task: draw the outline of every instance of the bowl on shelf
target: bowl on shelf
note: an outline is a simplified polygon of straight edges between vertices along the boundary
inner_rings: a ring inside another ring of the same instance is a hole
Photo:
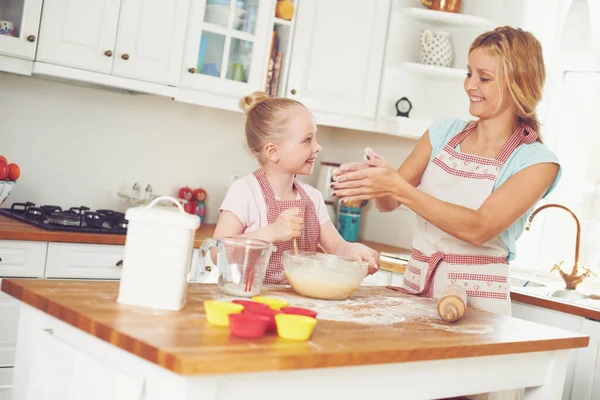
[[[205,21],[211,23],[226,27],[228,23],[230,9],[230,5],[206,4]],[[238,7],[235,10],[235,14],[233,24],[233,28],[236,29],[240,27],[244,19],[246,12],[247,11],[243,9]]]
[[[5,201],[16,183],[15,181],[0,181],[0,205],[2,205]]]
[[[294,291],[301,295],[313,298],[332,300],[344,300],[351,296],[360,286],[368,271],[368,262],[357,262],[351,259],[327,254],[311,252],[300,252],[296,255],[291,251],[284,251],[283,256],[283,263],[285,276]]]

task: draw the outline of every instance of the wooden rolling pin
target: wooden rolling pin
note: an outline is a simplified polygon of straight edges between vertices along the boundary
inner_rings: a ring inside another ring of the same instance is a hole
[[[438,314],[446,321],[451,322],[455,322],[462,318],[466,310],[467,304],[467,295],[464,289],[455,285],[451,285],[443,293],[438,302]]]

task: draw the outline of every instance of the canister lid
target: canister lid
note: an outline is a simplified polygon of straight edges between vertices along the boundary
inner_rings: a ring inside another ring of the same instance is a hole
[[[125,218],[129,221],[162,226],[179,227],[185,229],[196,230],[200,225],[200,218],[196,215],[186,213],[180,203],[172,197],[164,196],[156,199],[149,205],[145,206],[130,208],[126,211]],[[173,207],[155,206],[160,200],[169,200],[175,203],[178,207]]]

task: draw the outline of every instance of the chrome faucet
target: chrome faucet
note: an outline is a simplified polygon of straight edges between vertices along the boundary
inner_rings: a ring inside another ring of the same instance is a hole
[[[591,275],[598,276],[588,268],[582,267],[585,271],[582,275],[578,275],[579,256],[580,246],[580,240],[581,228],[579,220],[575,214],[571,210],[564,206],[557,204],[546,204],[533,211],[528,220],[525,230],[529,231],[532,222],[537,213],[546,208],[554,207],[562,209],[568,212],[573,218],[576,224],[576,238],[574,259],[574,263],[571,274],[566,273],[560,268],[564,261],[554,265],[550,272],[558,270],[566,285],[567,289],[575,290],[578,284]]]

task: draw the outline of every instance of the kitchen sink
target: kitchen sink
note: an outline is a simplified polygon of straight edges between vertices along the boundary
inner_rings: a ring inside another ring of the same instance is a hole
[[[557,290],[552,293],[550,297],[562,298],[560,299],[571,300],[582,300],[587,299],[590,297],[588,295],[575,291],[577,290],[565,289],[560,289],[562,290]]]

